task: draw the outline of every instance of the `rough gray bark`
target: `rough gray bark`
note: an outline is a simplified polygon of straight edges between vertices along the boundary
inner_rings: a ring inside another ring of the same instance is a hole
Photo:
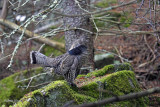
[[[0,18],[5,19],[7,16],[8,12],[8,8],[9,4],[8,0],[4,0],[3,2],[3,6],[2,11],[0,15]]]
[[[93,55],[93,41],[92,34],[89,33],[85,31],[78,29],[74,30],[66,31],[65,34],[65,40],[66,44],[65,44],[67,52],[71,47],[71,46],[75,40],[76,40],[81,36],[87,36],[86,45],[87,43],[87,49],[88,55],[86,55],[86,58],[87,66],[92,66],[90,67],[94,68]],[[91,31],[92,31],[92,26],[89,18],[91,17],[88,15],[81,15],[83,16],[73,17],[68,17],[70,16],[63,17],[64,27],[65,29],[80,28],[85,29]],[[80,8],[75,2],[74,0],[64,0],[63,5],[63,13],[69,15],[78,15],[83,14],[86,12]],[[79,0],[79,2],[82,8],[86,10],[88,10],[87,6],[86,3],[87,5],[87,0]]]
[[[4,0],[3,2],[3,6],[2,10],[0,14],[0,18],[5,19],[6,19],[8,12],[9,1],[8,0]],[[0,28],[3,29],[4,29],[4,26],[0,25]],[[2,32],[0,32],[0,36],[2,34]],[[0,37],[0,38],[1,38],[2,37]]]

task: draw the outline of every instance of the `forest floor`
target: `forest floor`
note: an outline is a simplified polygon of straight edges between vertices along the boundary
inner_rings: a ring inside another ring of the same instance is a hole
[[[144,90],[149,88],[160,87],[160,46],[158,41],[157,43],[157,40],[155,36],[149,34],[143,35],[134,35],[122,34],[124,35],[108,36],[99,36],[94,40],[95,46],[94,44],[95,49],[101,50],[105,50],[108,52],[116,53],[115,60],[117,60],[121,62],[122,63],[127,61],[123,59],[128,59],[129,63],[130,62],[134,69],[137,79]],[[133,23],[139,23],[137,24],[143,23],[147,23],[146,21],[139,18],[136,18],[145,15],[146,18],[150,17],[150,13],[148,14],[139,9],[138,13],[135,9],[139,8],[141,4],[141,1],[138,5],[136,4],[112,10],[112,12],[123,13],[128,12],[129,14],[127,17],[130,15],[134,18]],[[123,30],[130,31],[151,31],[152,28],[151,25],[141,24],[143,25],[132,25],[128,27],[123,29]],[[160,99],[160,94],[155,94],[150,96],[150,102],[154,102],[153,105],[157,107],[160,106],[160,101],[155,99],[157,98]],[[142,8],[147,8],[149,3],[149,1],[145,1],[143,5],[142,4]],[[156,16],[157,20],[159,19],[158,15]],[[130,1],[128,0],[124,0],[128,2]],[[112,29],[113,28],[109,29],[112,30]]]
[[[140,36],[98,36],[98,38],[94,41],[95,43],[95,49],[106,50],[106,51],[116,53],[118,56],[115,56],[115,60],[119,60],[121,62],[127,62],[120,58],[121,56],[122,57],[129,60],[134,69],[136,76],[139,81],[139,82],[143,89],[146,89],[155,87],[160,86],[160,78],[158,77],[159,73],[159,59],[147,64],[153,57],[151,51],[147,46],[147,44],[151,45],[155,42],[154,37],[150,36],[144,36],[138,35]],[[156,98],[160,98],[160,94],[155,94],[149,97],[151,98],[150,100],[154,102],[154,106],[160,104],[160,102],[157,102]],[[139,66],[142,65],[144,64],[143,68]],[[147,39],[147,43],[146,41]],[[120,57],[118,57],[119,55]]]

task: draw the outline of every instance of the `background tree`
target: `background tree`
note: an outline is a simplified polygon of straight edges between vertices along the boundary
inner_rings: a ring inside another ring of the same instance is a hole
[[[81,36],[87,36],[88,40],[86,40],[86,42],[88,50],[88,55],[85,57],[89,60],[87,60],[88,66],[91,66],[92,70],[94,68],[93,53],[93,35],[92,30],[93,32],[92,24],[90,20],[90,15],[82,15],[88,12],[86,11],[89,11],[89,9],[88,5],[87,0],[80,1],[78,0],[65,0],[63,3],[63,15],[64,13],[63,19],[64,25],[64,29],[74,29],[72,30],[67,31],[66,30],[65,35],[66,51],[68,51],[73,43],[75,41]]]

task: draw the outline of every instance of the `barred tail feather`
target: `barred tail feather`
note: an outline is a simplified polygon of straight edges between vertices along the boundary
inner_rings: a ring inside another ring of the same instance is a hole
[[[48,60],[47,62],[48,58],[48,57],[41,53],[36,51],[32,51],[30,54],[31,64],[39,64],[43,66],[49,66],[48,62],[47,64]]]
[[[37,63],[36,60],[35,52],[33,50],[31,53],[30,51],[30,56],[31,64],[36,64]]]

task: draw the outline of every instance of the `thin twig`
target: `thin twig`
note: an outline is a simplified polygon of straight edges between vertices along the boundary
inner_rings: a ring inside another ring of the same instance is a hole
[[[130,61],[129,60],[122,57],[112,52],[106,51],[108,50],[100,49],[95,49],[98,51],[111,53],[112,54],[119,57],[127,62],[132,62]]]
[[[114,46],[115,49],[122,63],[124,62],[121,55],[116,46]]]
[[[137,67],[140,67],[138,68],[143,67],[151,63],[156,59],[156,55],[155,55],[153,50],[152,49],[149,45],[146,38],[146,35],[144,35],[144,39],[147,46],[151,52],[153,56],[152,60],[149,61],[141,64]]]
[[[18,81],[14,82],[17,83],[26,81],[31,80],[31,79],[39,76],[49,74],[47,73],[41,73],[39,74],[38,74],[32,77]]]

